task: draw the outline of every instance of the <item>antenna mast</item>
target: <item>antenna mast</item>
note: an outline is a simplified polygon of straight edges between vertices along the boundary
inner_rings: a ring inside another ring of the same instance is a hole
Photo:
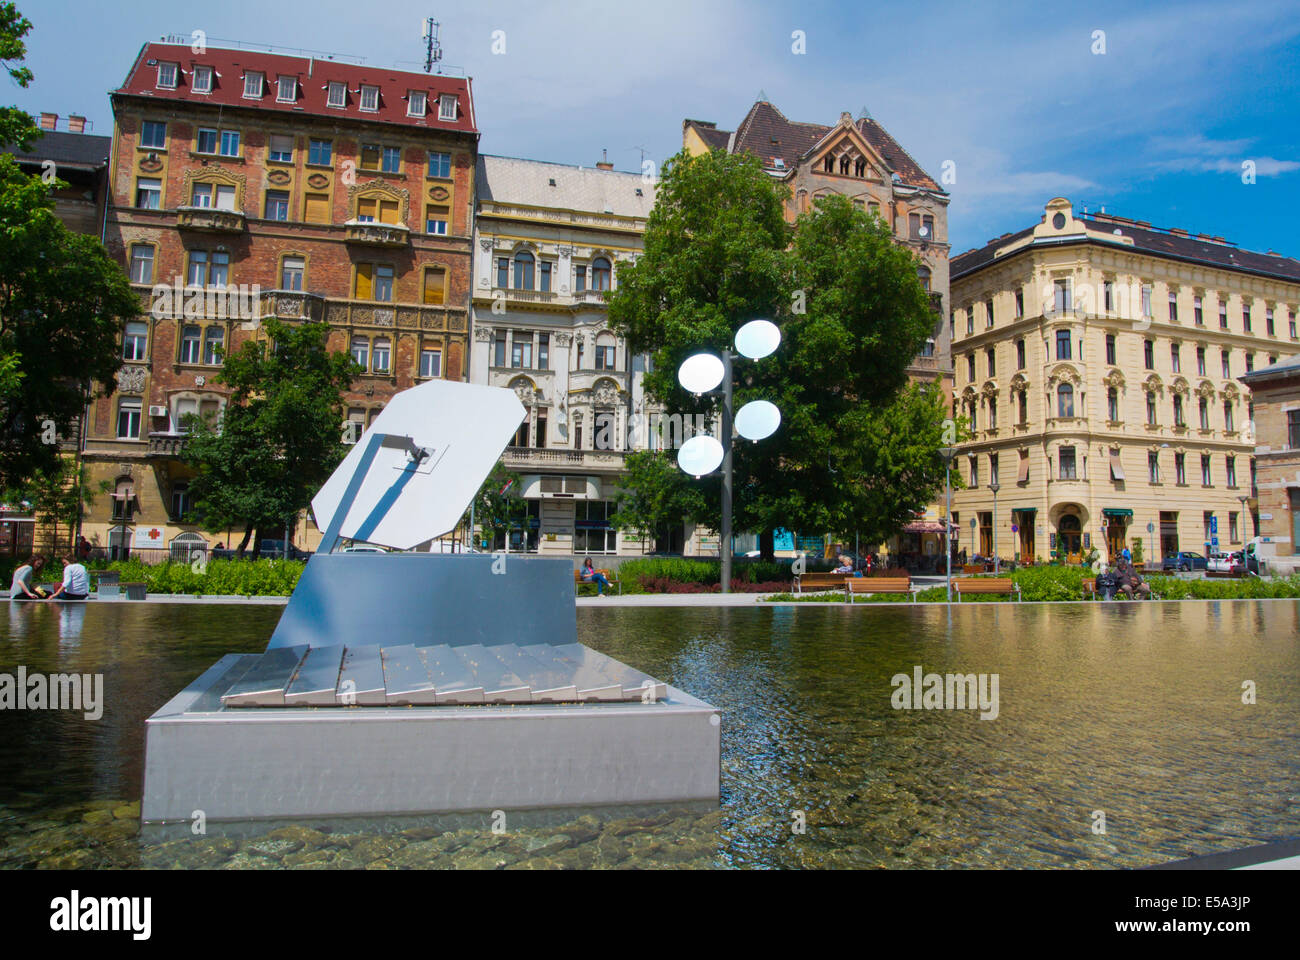
[[[439,41],[440,23],[431,17],[426,19],[424,39],[426,46],[426,57],[424,67],[425,73],[430,73],[435,65],[442,60],[442,51]],[[439,73],[441,73],[441,67],[439,67]]]

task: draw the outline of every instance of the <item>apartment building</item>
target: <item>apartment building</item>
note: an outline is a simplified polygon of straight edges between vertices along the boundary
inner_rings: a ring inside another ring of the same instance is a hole
[[[1243,375],[1239,378],[1252,393],[1255,411],[1257,473],[1256,478],[1258,535],[1262,538],[1257,551],[1270,572],[1284,575],[1300,571],[1300,355],[1293,354],[1274,364]]]
[[[475,276],[472,303],[473,343],[470,368],[473,382],[513,389],[529,413],[502,459],[508,468],[521,474],[520,517],[509,535],[499,534],[495,549],[546,554],[638,554],[654,546],[613,527],[614,498],[627,451],[648,444],[647,405],[641,382],[647,358],[629,353],[625,342],[609,329],[605,295],[618,284],[618,267],[639,255],[647,216],[654,201],[654,183],[638,174],[618,172],[605,160],[592,167],[483,155],[478,158]]]
[[[953,258],[951,325],[955,374],[953,413],[967,418],[973,434],[954,463],[968,486],[954,496],[954,517],[967,552],[1028,559],[1086,554],[1094,546],[1104,558],[1128,547],[1149,563],[1176,552],[1238,549],[1254,532],[1252,488],[1255,444],[1251,390],[1237,378],[1297,351],[1300,262],[1272,253],[1249,252],[1221,238],[1100,213],[1076,213],[1067,198],[1049,201],[1040,222]]]
[[[180,461],[187,414],[220,415],[228,393],[216,380],[224,353],[262,335],[262,318],[330,323],[330,348],[349,352],[366,370],[347,393],[347,435],[355,440],[394,393],[430,378],[465,379],[467,363],[474,179],[478,137],[468,79],[256,51],[148,42],[137,55],[122,86],[111,94],[114,123],[105,242],[141,294],[141,316],[123,331],[123,367],[113,397],[96,400],[89,419],[84,453],[91,485],[107,481],[112,491],[90,509],[82,528],[92,542],[115,550],[191,549],[244,531],[210,534],[192,524],[186,468]],[[298,543],[313,546],[319,533],[305,519],[297,532]]]

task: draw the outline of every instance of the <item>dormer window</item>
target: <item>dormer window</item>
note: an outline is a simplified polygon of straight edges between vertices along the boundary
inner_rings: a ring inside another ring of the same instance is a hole
[[[362,85],[360,89],[360,109],[364,111],[374,112],[378,110],[379,100],[379,87],[370,85]]]
[[[178,65],[175,63],[158,63],[157,87],[167,89],[176,89],[178,80]]]
[[[330,82],[328,85],[327,106],[336,107],[345,107],[346,103],[346,85],[341,82]]]
[[[243,96],[246,98],[260,98],[263,94],[263,89],[264,75],[260,72],[250,72],[245,74],[244,79],[244,89]]]
[[[209,66],[196,66],[193,71],[192,88],[194,93],[210,93],[212,89],[213,69]]]
[[[425,117],[427,110],[427,97],[424,91],[408,91],[408,106],[407,115],[413,117]]]
[[[277,83],[277,102],[296,102],[297,82],[296,77],[286,76],[279,76]]]
[[[439,104],[439,119],[445,121],[455,121],[457,117],[457,100],[456,96],[448,94],[440,95]]]

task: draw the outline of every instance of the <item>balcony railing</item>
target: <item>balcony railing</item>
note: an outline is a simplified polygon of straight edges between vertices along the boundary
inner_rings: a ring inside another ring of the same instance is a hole
[[[381,247],[402,247],[409,244],[409,228],[401,224],[390,224],[374,222],[363,222],[351,221],[345,224],[345,241]]]
[[[204,232],[229,233],[240,233],[244,231],[246,223],[244,212],[239,211],[225,210],[206,207],[178,207],[177,212],[177,226],[181,229]]]
[[[166,432],[149,433],[149,456],[174,457],[179,456],[182,452],[186,438],[186,434],[181,434]]]
[[[462,307],[380,302],[321,297],[317,295],[293,291],[262,291],[260,301],[260,316],[291,320],[309,320],[341,326],[366,326],[457,333],[467,332],[467,311]]]
[[[552,464],[569,466],[622,468],[626,451],[584,450],[574,450],[558,448],[534,448],[511,446],[506,448],[504,457],[508,465],[516,464],[522,466]]]

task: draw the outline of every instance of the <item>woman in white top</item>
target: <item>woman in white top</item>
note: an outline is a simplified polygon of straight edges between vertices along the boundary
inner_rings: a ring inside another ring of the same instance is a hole
[[[45,591],[39,587],[33,585],[33,576],[41,570],[45,563],[44,556],[37,555],[31,559],[30,563],[19,567],[15,570],[11,584],[10,595],[10,600],[27,599],[44,599],[47,595]]]

